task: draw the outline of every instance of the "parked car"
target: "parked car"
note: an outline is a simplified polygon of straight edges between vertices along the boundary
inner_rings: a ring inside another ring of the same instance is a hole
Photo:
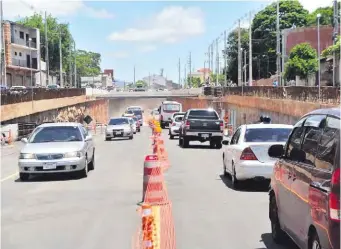
[[[297,122],[292,131],[285,146],[281,144],[271,146],[268,152],[269,156],[277,159],[271,180],[271,189],[269,193],[269,215],[272,231],[272,237],[276,243],[283,243],[289,236],[302,249],[340,249],[340,108],[316,110],[305,115]]]
[[[183,115],[180,115],[176,116],[173,120],[172,125],[171,123],[169,130],[169,135],[170,139],[173,139],[174,137],[179,135],[179,132],[183,119],[184,116]]]
[[[269,157],[267,152],[270,146],[274,144],[280,144],[284,145],[292,129],[293,125],[277,124],[249,124],[247,125],[241,125],[235,132],[230,141],[225,139],[222,143],[224,144],[223,161],[223,171],[224,175],[230,175],[232,180],[232,186],[236,189],[242,185],[243,181],[248,179],[263,180],[270,180],[276,159]]]
[[[129,139],[133,139],[133,133],[134,135],[133,127],[130,122],[129,119],[130,118],[124,117],[118,118],[112,117],[114,118],[111,118],[106,128],[105,139],[107,141],[111,140],[112,138],[121,137],[129,137]]]
[[[22,141],[26,145],[21,149],[19,159],[19,176],[22,182],[29,179],[30,175],[39,174],[64,173],[77,173],[82,177],[87,177],[89,170],[93,170],[95,166],[95,148],[91,134],[79,123],[46,123],[35,128],[29,138],[23,138]]]
[[[179,145],[184,148],[188,147],[190,141],[197,141],[204,142],[209,141],[212,148],[217,147],[219,150],[222,146],[223,132],[224,125],[222,121],[216,111],[212,109],[190,109],[185,113],[183,121],[180,128],[179,137]]]

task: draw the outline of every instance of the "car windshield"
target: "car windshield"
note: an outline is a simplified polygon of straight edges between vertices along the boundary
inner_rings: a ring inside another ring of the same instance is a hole
[[[36,131],[34,131],[34,132],[30,138],[29,142],[32,143],[37,143],[58,142],[65,142],[82,141],[83,139],[80,131],[78,127],[76,126],[53,126],[49,127],[38,127]]]
[[[137,115],[142,115],[142,111],[139,109],[135,109],[131,111],[134,113],[132,114]]]
[[[128,120],[125,118],[119,118],[115,119],[111,119],[109,123],[109,125],[119,125],[128,124]]]
[[[252,129],[246,129],[245,134],[244,141],[247,142],[286,142],[292,129],[288,128],[256,128]]]
[[[166,104],[163,106],[163,110],[166,111],[180,111],[180,105],[178,104]]]
[[[218,117],[216,113],[216,112],[209,110],[191,110],[188,117],[190,119],[200,118],[211,119],[218,119]]]

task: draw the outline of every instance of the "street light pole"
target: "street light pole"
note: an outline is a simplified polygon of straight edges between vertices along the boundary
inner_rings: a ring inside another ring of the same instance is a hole
[[[242,82],[241,83],[242,74],[241,69],[242,59],[241,40],[241,26],[240,22],[241,22],[239,18],[238,23],[238,86],[241,86]]]
[[[224,80],[224,85],[226,88],[227,84],[227,74],[226,70],[227,66],[227,57],[226,53],[227,49],[227,33],[225,29],[224,34],[224,77],[225,75]]]
[[[249,86],[252,86],[253,77],[252,72],[253,74],[253,70],[252,66],[253,68],[252,53],[252,15],[250,11],[249,18],[250,25],[249,30]]]
[[[76,44],[74,40],[74,78],[75,82],[74,85],[77,89],[77,73],[76,58],[77,55],[76,50]]]
[[[61,26],[59,26],[59,48],[60,64],[60,87],[63,87],[63,80],[62,65],[62,49],[61,45],[62,47],[61,36],[62,32],[61,31]]]
[[[318,48],[318,99],[320,102],[321,92],[321,73],[320,56],[320,25],[320,19],[321,15],[319,12],[317,15],[317,32]]]
[[[276,33],[277,42],[276,57],[277,77],[277,82],[281,87],[282,85],[280,74],[280,39],[280,18],[279,14],[280,8],[279,9],[280,4],[280,0],[277,0],[277,13],[276,28],[277,32]]]

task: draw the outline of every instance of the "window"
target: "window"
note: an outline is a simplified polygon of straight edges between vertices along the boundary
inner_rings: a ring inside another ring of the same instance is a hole
[[[328,117],[326,121],[326,125],[324,129],[322,134],[320,143],[318,144],[318,148],[316,157],[315,166],[318,168],[331,171],[333,168],[335,161],[335,155],[338,149],[340,148],[337,148],[338,144],[338,140],[340,135],[340,120],[335,118],[329,117]]]
[[[19,52],[19,56],[22,56],[22,54],[23,53]]]
[[[290,159],[291,157],[291,153],[293,149],[301,149],[301,143],[303,135],[304,129],[304,127],[302,127],[303,122],[304,124],[305,118],[299,121],[298,122],[294,127],[288,142],[286,146],[286,157]]]
[[[20,39],[24,39],[24,32],[20,31],[20,35],[19,33],[20,36]]]
[[[291,131],[291,129],[289,128],[250,128],[245,131],[245,135],[244,140],[246,142],[286,142],[288,138]]]
[[[14,55],[17,56],[17,52],[14,52]]]
[[[231,140],[231,144],[237,144],[240,136],[241,129],[240,128],[238,129],[237,130],[233,136]]]
[[[165,112],[169,111],[173,112],[174,111],[180,111],[180,105],[178,104],[166,104],[163,106],[163,109]]]
[[[302,149],[305,153],[305,163],[310,165],[313,166],[315,162],[315,159],[317,152],[318,145],[320,140],[323,129],[323,128],[320,127],[322,122],[324,121],[326,116],[324,115],[315,115],[308,117],[304,124],[305,130],[305,131],[304,137],[302,145]]]

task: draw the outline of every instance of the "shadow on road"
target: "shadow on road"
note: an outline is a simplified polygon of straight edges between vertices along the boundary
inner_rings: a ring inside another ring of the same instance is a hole
[[[292,241],[291,240],[285,245],[278,245],[274,242],[270,233],[266,233],[261,235],[261,238],[260,242],[263,242],[265,246],[264,248],[255,248],[258,249],[299,249],[296,244]]]
[[[261,181],[247,180],[242,182],[242,186],[237,189],[234,189],[232,185],[231,178],[230,176],[219,175],[223,183],[229,188],[235,191],[246,192],[268,192],[269,190],[269,186],[270,182],[269,180]]]
[[[18,177],[15,181],[15,182],[20,183],[41,182],[58,181],[64,181],[79,180],[84,179],[75,174],[65,173],[54,173],[48,174],[50,173],[45,173],[43,174],[31,175],[29,179],[26,181],[21,181]],[[92,174],[90,172],[90,170],[88,174]]]

